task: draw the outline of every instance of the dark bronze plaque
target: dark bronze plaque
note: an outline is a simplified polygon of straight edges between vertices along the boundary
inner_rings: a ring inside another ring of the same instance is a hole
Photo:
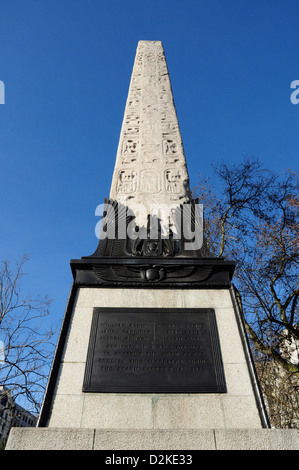
[[[225,382],[214,309],[189,309],[129,308],[125,309],[117,308],[95,308],[93,318],[83,388],[84,392],[129,392],[158,393],[215,393],[226,392]]]

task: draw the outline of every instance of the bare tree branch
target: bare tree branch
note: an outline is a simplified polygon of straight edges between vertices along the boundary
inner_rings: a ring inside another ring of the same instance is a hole
[[[285,371],[286,377],[299,378],[299,363],[295,353],[299,356],[299,278],[298,274],[299,252],[299,174],[290,170],[278,174],[265,168],[256,158],[246,158],[239,164],[231,165],[224,163],[214,166],[215,180],[199,177],[199,182],[193,193],[204,206],[204,235],[212,256],[223,256],[236,262],[234,282],[242,298],[242,309],[248,337],[257,358],[276,365]],[[267,370],[278,370],[274,367],[267,367]]]
[[[4,386],[9,390],[14,401],[21,397],[33,411],[38,412],[42,401],[55,346],[51,341],[55,332],[51,327],[47,329],[50,301],[49,296],[39,297],[24,296],[21,291],[24,272],[24,266],[29,260],[29,256],[23,256],[12,269],[9,261],[2,261],[0,271],[0,339],[4,345],[5,360],[0,366],[0,386]]]

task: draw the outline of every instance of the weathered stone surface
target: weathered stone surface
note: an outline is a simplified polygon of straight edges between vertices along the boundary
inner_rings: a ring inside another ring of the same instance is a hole
[[[215,435],[216,449],[219,450],[299,450],[299,430],[293,429],[265,429],[261,430],[243,429],[222,430],[215,430]]]
[[[299,450],[299,431],[294,429],[213,429],[199,430],[195,429],[183,430],[174,430],[170,429],[158,430],[79,429],[67,428],[12,428],[6,450],[123,450],[206,450]]]
[[[58,428],[12,428],[9,437],[8,442],[6,446],[6,450],[93,450],[94,433],[94,429],[78,429],[70,428],[66,429]]]
[[[108,431],[96,430],[95,433],[94,450],[129,450],[180,450],[215,450],[214,432],[212,429],[199,431],[189,430],[183,430],[177,431],[168,429],[166,430],[138,431],[132,430],[126,433],[121,431],[109,430]]]

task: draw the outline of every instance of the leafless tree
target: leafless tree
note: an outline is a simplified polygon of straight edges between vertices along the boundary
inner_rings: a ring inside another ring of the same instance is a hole
[[[0,369],[0,390],[2,386],[8,389],[11,397],[17,402],[21,400],[22,406],[26,406],[28,410],[38,413],[42,400],[53,355],[54,345],[51,341],[54,331],[49,325],[48,319],[50,300],[47,296],[42,297],[22,294],[22,282],[24,274],[24,265],[28,260],[28,256],[24,256],[12,266],[8,261],[2,261],[0,269],[0,340],[2,345]]]
[[[277,375],[278,366],[283,372],[283,381],[290,383],[289,393],[298,394],[299,366],[299,281],[298,275],[299,253],[299,176],[295,171],[287,170],[279,174],[264,168],[258,160],[253,158],[246,158],[243,162],[237,165],[220,164],[214,167],[214,181],[200,177],[198,186],[193,191],[194,195],[204,207],[204,222],[206,242],[212,255],[233,260],[237,263],[233,281],[237,290],[239,302],[243,314],[248,337],[255,352],[255,356],[259,371],[264,370],[260,377],[265,377],[265,370]],[[267,361],[267,369],[259,366]],[[271,381],[267,375],[267,387]]]

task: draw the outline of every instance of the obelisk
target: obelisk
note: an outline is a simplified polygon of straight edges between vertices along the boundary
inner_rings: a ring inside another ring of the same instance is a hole
[[[102,237],[94,254],[70,261],[73,283],[64,317],[37,429],[13,429],[7,445],[11,449],[175,450],[200,449],[279,449],[299,448],[297,430],[271,430],[256,376],[232,279],[235,263],[229,260],[212,258],[203,245],[190,247],[186,241],[193,230],[197,232],[196,203],[190,199],[187,168],[163,49],[160,41],[139,41],[120,138],[110,196],[105,202],[102,226]],[[169,237],[162,237],[161,226],[169,221],[154,213],[160,223],[159,230],[154,234],[149,223],[152,206],[171,206]],[[191,221],[191,230],[177,233],[172,229]],[[132,222],[138,227],[146,226],[144,233],[130,231]]]
[[[140,226],[147,224],[143,214],[149,214],[154,210],[154,206],[167,205],[174,207],[190,200],[189,180],[181,135],[174,103],[170,81],[162,43],[158,41],[140,41],[138,44],[121,131],[111,189],[110,198],[123,203],[132,210],[136,217],[136,223]],[[138,209],[143,206],[143,213]]]

